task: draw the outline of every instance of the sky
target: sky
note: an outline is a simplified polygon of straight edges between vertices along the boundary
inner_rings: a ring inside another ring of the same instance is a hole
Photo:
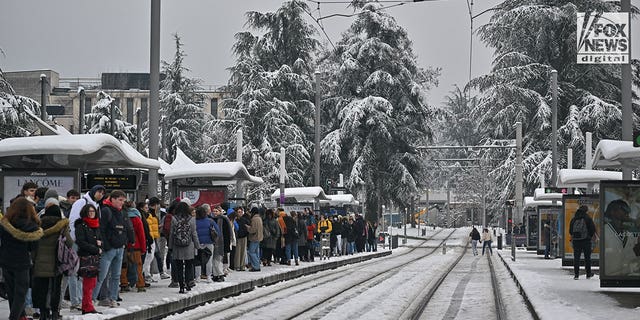
[[[88,77],[98,79],[103,72],[149,72],[150,1],[112,0],[107,1],[67,0],[50,1],[40,0],[22,0],[0,2],[0,50],[0,68],[5,71],[48,69],[56,70],[62,78]],[[235,33],[245,30],[245,11],[276,11],[283,0],[162,0],[161,35],[161,60],[170,61],[175,53],[173,34],[177,32],[181,36],[186,54],[185,63],[191,70],[191,76],[201,79],[207,85],[225,85],[230,73],[226,70],[235,62],[231,51]],[[442,69],[438,87],[429,92],[430,103],[439,104],[455,85],[463,86],[469,79],[469,57],[470,23],[466,0],[437,0],[402,5],[388,10],[407,31],[413,42],[419,65],[423,67],[438,67]],[[488,73],[493,53],[474,35],[473,44],[472,77]],[[353,17],[332,17],[322,21],[330,40],[335,43],[354,20]],[[324,16],[335,13],[349,14],[353,11],[344,4],[328,4],[320,4],[320,14]],[[474,14],[497,5],[499,0],[474,0]],[[640,58],[640,31],[633,34],[633,57]],[[476,27],[489,21],[490,12],[473,20]],[[309,3],[315,17],[319,17],[316,3]],[[320,31],[317,37],[324,42],[328,41]],[[640,6],[640,0],[632,0],[632,4]]]

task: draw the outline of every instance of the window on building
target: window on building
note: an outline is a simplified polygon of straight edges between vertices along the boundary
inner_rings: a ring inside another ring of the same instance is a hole
[[[213,98],[212,100],[211,98],[210,104],[211,108],[211,112],[210,112],[213,117],[216,118],[218,117],[218,98]]]
[[[126,108],[127,108],[126,112],[126,116],[127,122],[132,124],[133,123],[134,109],[134,99],[132,98],[126,98]]]
[[[90,97],[85,97],[85,103],[84,110],[85,114],[87,114],[91,113],[92,103],[92,101]]]

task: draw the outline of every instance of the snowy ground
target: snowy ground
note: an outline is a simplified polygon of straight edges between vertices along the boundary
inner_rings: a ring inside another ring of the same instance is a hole
[[[252,312],[252,306],[249,302],[267,294],[271,295],[281,290],[281,298],[273,297],[273,303],[252,305],[262,311],[252,314],[252,319],[272,319],[313,304],[331,294],[334,298],[299,318],[352,319],[358,318],[399,319],[419,293],[425,290],[436,275],[454,260],[461,250],[470,229],[462,228],[455,232],[456,240],[447,240],[447,253],[443,255],[439,246],[434,254],[427,256],[426,252],[434,249],[449,231],[444,229],[429,242],[409,238],[407,244],[395,249],[392,255],[305,276],[270,286],[257,288],[253,291],[212,303],[167,318],[181,320],[207,318],[212,319],[242,317]],[[573,280],[571,267],[561,267],[561,259],[545,260],[533,253],[518,249],[515,262],[510,259],[510,250],[499,251],[494,248],[493,264],[497,272],[503,298],[509,319],[530,319],[525,305],[502,261],[509,264],[541,319],[640,319],[640,288],[600,288],[598,276],[590,280]],[[485,295],[491,295],[486,257],[474,257],[469,250],[461,262],[462,267],[451,273],[451,279],[444,281],[442,293],[436,295],[426,310],[428,318],[440,318],[455,314],[454,318],[491,318],[494,307],[492,298]],[[230,285],[287,271],[296,266],[275,266],[264,268],[261,273],[233,272],[225,283],[211,283],[199,282],[192,292],[186,295],[177,294],[178,289],[167,288],[168,280],[157,282],[145,293],[124,293],[122,307],[114,308],[97,307],[104,315],[83,316],[76,312],[63,311],[64,319],[105,319],[121,314],[125,314],[151,306],[177,300],[201,292],[217,290]],[[0,315],[8,315],[8,303],[0,300]],[[407,228],[407,236],[418,236],[421,232],[416,228]],[[370,279],[362,285],[351,287],[350,282],[359,279]],[[454,301],[453,297],[456,289],[460,292],[464,286],[461,301]],[[390,267],[394,269],[381,277],[376,275],[377,271]],[[301,283],[306,283],[305,289],[285,289]],[[426,228],[426,237],[442,230]],[[404,230],[394,229],[393,234],[403,234]],[[324,263],[317,260],[314,264]]]
[[[534,252],[529,252],[522,250],[516,251],[516,262],[511,260],[511,252],[505,249],[500,253],[511,268],[524,289],[541,319],[574,319],[578,320],[591,319],[640,319],[640,288],[600,288],[598,275],[589,280],[584,277],[584,267],[581,268],[581,276],[579,280],[573,280],[573,267],[561,267],[561,259],[546,260]]]

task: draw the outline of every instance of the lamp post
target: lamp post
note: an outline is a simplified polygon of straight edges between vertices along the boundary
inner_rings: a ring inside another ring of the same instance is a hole
[[[382,228],[380,229],[385,230],[386,225],[384,217],[385,211],[385,204],[381,205],[382,209]],[[386,241],[383,241],[383,249],[386,249]]]
[[[79,101],[80,108],[79,113],[79,131],[78,129],[79,134],[84,134],[84,122],[85,110],[86,96],[85,89],[82,87],[78,87]]]
[[[47,87],[48,83],[46,73],[45,75],[44,73],[40,75],[41,91],[41,103],[40,114],[41,120],[45,121],[47,120],[47,116],[46,107],[48,103],[47,98],[48,89]]]
[[[407,242],[407,231],[406,227],[407,225],[407,221],[406,221],[408,217],[408,209],[409,208],[405,207],[405,213],[403,218],[404,232],[403,244],[406,244]]]

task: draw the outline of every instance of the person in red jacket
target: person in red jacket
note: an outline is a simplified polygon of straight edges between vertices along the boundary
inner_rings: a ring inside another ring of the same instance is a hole
[[[127,249],[126,256],[128,257],[126,266],[123,265],[120,281],[121,291],[128,291],[129,285],[127,275],[128,268],[136,268],[137,277],[136,286],[138,292],[146,292],[145,283],[142,271],[142,258],[141,260],[142,253],[146,251],[146,238],[142,221],[141,214],[136,208],[134,201],[127,201],[123,208],[128,216],[133,226],[135,241],[133,244],[127,244]]]
[[[314,239],[317,226],[313,213],[309,208],[305,208],[305,212],[307,212],[307,219],[306,223],[307,227],[307,246],[308,254],[307,260],[313,262],[314,260],[315,250],[314,243]]]

